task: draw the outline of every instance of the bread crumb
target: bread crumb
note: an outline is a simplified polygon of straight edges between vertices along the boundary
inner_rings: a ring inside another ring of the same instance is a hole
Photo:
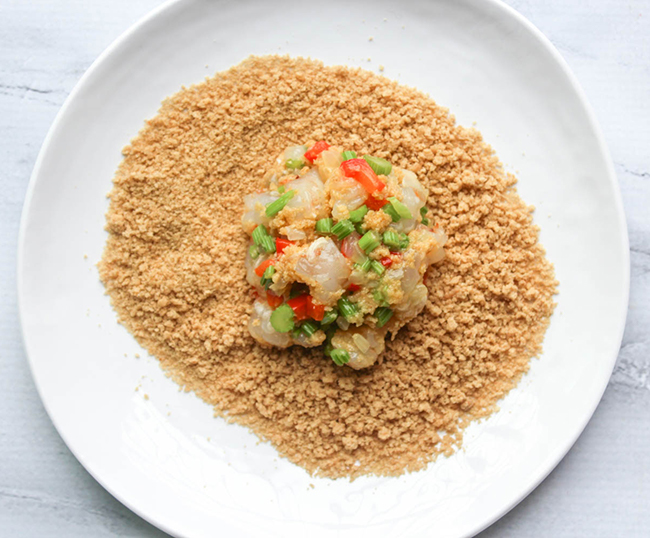
[[[149,400],[149,398],[148,394],[145,393],[143,396],[144,400],[147,401]]]
[[[382,72],[384,71],[384,67],[383,65],[379,65],[379,71]]]
[[[319,61],[270,56],[251,58],[225,72],[171,95],[127,147],[114,179],[106,225],[109,235],[98,270],[120,320],[184,390],[193,390],[227,420],[247,426],[261,438],[273,444],[280,454],[318,476],[353,478],[364,474],[395,475],[424,468],[440,454],[448,455],[461,445],[463,428],[472,420],[487,416],[527,370],[530,358],[539,354],[557,285],[532,221],[532,209],[517,196],[514,176],[505,173],[497,157],[476,130],[459,127],[450,112],[422,93],[361,69],[323,66]],[[320,351],[295,347],[285,350],[264,348],[254,342],[246,326],[253,302],[243,266],[248,237],[241,229],[242,197],[261,188],[265,170],[284,147],[313,139],[389,158],[395,165],[413,170],[429,190],[431,217],[444,228],[449,237],[446,260],[428,270],[429,299],[423,312],[389,341],[382,362],[366,370],[352,371],[324,359]]]
[[[370,42],[374,40],[374,38],[375,37],[371,36],[368,38],[368,42],[369,40]]]

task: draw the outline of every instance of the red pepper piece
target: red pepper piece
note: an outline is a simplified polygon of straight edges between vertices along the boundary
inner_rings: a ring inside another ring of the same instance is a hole
[[[319,141],[314,144],[309,150],[305,152],[304,157],[311,163],[313,163],[320,153],[329,148],[331,146],[327,142],[323,141]]]
[[[380,259],[380,263],[385,267],[389,267],[392,265],[393,261],[390,257],[387,256]]]
[[[282,254],[285,248],[296,243],[287,239],[280,238],[276,238],[275,242],[276,244],[276,250],[278,254]]]
[[[276,260],[272,258],[261,263],[255,270],[256,275],[260,277],[261,278],[268,267],[275,264]]]
[[[376,198],[372,196],[368,196],[365,203],[367,207],[371,210],[375,210],[376,211],[380,209],[388,203],[388,200],[379,198]]]
[[[276,308],[282,304],[283,300],[283,298],[270,291],[267,291],[266,295],[267,299],[267,302],[271,308],[275,309]]]
[[[325,311],[325,306],[323,305],[317,304],[313,302],[313,298],[309,295],[307,298],[307,316],[317,321],[321,321],[324,317]]]
[[[295,315],[296,321],[300,321],[304,320],[308,318],[307,310],[308,300],[309,295],[302,295],[289,300],[288,299],[287,303],[293,310]]]
[[[376,174],[365,160],[360,158],[355,158],[343,162],[340,167],[346,177],[350,177],[354,179],[362,185],[368,194],[383,190],[385,188],[386,184],[378,178]]]
[[[350,284],[347,289],[348,292],[353,293],[361,289],[361,286],[360,286],[356,284]]]

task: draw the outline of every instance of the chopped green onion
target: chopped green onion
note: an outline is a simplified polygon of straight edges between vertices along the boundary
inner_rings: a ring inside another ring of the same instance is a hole
[[[350,301],[346,296],[338,300],[337,304],[339,311],[344,318],[348,319],[355,316],[358,312],[358,308],[356,304]]]
[[[421,219],[421,223],[426,226],[430,225],[429,224],[429,219],[425,217],[428,211],[426,206],[423,206],[420,210]]]
[[[393,230],[389,230],[384,231],[383,237],[383,241],[386,246],[398,249],[400,248],[401,243],[399,234]]]
[[[384,326],[391,318],[394,312],[389,308],[385,307],[380,307],[375,310],[374,315],[377,319],[377,327],[380,328]]]
[[[400,248],[401,250],[405,250],[409,246],[410,240],[407,234],[401,231],[400,236]]]
[[[327,343],[324,348],[323,352],[326,356],[331,357],[331,353],[333,350],[334,349],[331,343]]]
[[[363,227],[361,223],[355,223],[354,226],[356,231],[361,235],[362,235],[365,233],[365,229]]]
[[[261,279],[261,285],[268,289],[272,282],[272,277],[276,271],[274,266],[271,265],[265,270]]]
[[[354,231],[354,225],[350,221],[346,219],[338,222],[337,224],[332,227],[331,232],[332,233],[337,236],[340,241],[349,235]]]
[[[312,336],[319,328],[319,326],[317,322],[310,320],[305,320],[300,327],[302,331],[308,338]]]
[[[288,159],[285,163],[286,168],[289,169],[293,170],[300,169],[306,164],[304,160],[302,159]]]
[[[382,288],[378,288],[373,291],[373,297],[376,302],[380,305],[383,306],[387,306],[389,303],[386,294],[385,290]]]
[[[349,353],[342,349],[337,349],[332,350],[330,355],[333,361],[339,366],[341,366],[349,362],[350,358]]]
[[[390,204],[395,211],[399,216],[400,218],[407,219],[412,219],[413,217],[411,213],[407,207],[400,201],[395,197],[389,197],[388,200]]]
[[[345,161],[356,158],[357,156],[356,152],[354,151],[343,151],[341,155],[343,159],[343,161]]]
[[[277,200],[276,200],[268,204],[265,212],[267,217],[273,217],[277,215],[286,205],[293,197],[296,193],[296,190],[291,190],[281,195]]]
[[[376,231],[371,230],[366,233],[361,238],[358,243],[359,247],[363,250],[368,254],[380,245],[380,239]]]
[[[316,232],[323,234],[328,234],[332,232],[333,220],[330,218],[324,218],[316,221]]]
[[[276,244],[274,238],[269,236],[266,236],[261,239],[260,246],[261,247],[268,253],[272,253],[276,252]]]
[[[338,317],[338,313],[336,309],[332,309],[325,312],[323,319],[321,321],[321,326],[325,326],[330,324],[334,322]]]
[[[364,155],[363,158],[370,166],[377,175],[389,175],[392,169],[392,166],[390,162],[384,159],[367,155]]]
[[[294,328],[294,313],[291,307],[288,304],[284,303],[273,311],[270,317],[270,321],[272,326],[277,332],[284,333],[288,332]]]
[[[249,246],[249,254],[252,259],[256,259],[260,254],[259,250],[258,245],[253,244]]]
[[[278,192],[278,193],[282,194],[284,193],[286,189],[285,185],[279,185],[277,190]]]
[[[371,269],[371,265],[372,261],[370,258],[365,258],[365,260],[360,264],[356,264],[358,265],[360,270],[367,272]]]
[[[365,204],[360,207],[354,210],[349,213],[349,220],[353,223],[357,224],[362,222],[364,218],[368,211],[368,208]]]
[[[400,222],[398,221],[402,219],[401,218],[397,212],[391,204],[387,204],[382,207],[382,210],[386,213],[391,216],[393,222]]]
[[[302,333],[301,328],[300,326],[293,326],[295,327],[291,330],[292,336],[292,338],[297,339],[301,336]]]
[[[252,233],[252,238],[254,242],[255,245],[261,246],[261,242],[262,238],[267,237],[268,233],[264,225],[258,225]]]
[[[385,267],[378,261],[373,259],[370,263],[370,269],[371,269],[377,274],[381,276],[385,271]]]

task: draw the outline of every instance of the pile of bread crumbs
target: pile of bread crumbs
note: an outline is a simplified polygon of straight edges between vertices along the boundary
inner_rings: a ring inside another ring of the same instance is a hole
[[[448,111],[420,92],[360,69],[324,66],[318,61],[269,56],[253,57],[231,69],[171,96],[124,151],[124,158],[116,174],[107,217],[108,240],[98,269],[120,320],[178,383],[214,406],[217,414],[249,427],[291,461],[318,475],[334,478],[366,474],[391,475],[422,469],[440,453],[449,454],[462,443],[462,429],[472,420],[494,412],[497,401],[515,385],[538,353],[553,310],[557,283],[532,222],[532,209],[517,196],[514,177],[504,172],[496,156],[477,131],[457,126]],[[422,313],[388,342],[382,362],[365,371],[339,367],[316,350],[293,347],[286,350],[264,348],[254,342],[246,326],[253,298],[245,278],[244,261],[247,237],[240,228],[243,195],[260,189],[265,170],[283,147],[312,139],[391,159],[394,164],[414,171],[430,191],[429,207],[449,236],[446,259],[428,272],[429,301]]]

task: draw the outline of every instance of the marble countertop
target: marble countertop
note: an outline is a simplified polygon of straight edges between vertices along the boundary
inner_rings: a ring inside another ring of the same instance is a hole
[[[576,0],[510,0],[506,1],[535,24],[551,40],[575,72],[595,111],[613,156],[626,210],[631,249],[631,290],[627,326],[615,370],[601,403],[579,441],[549,477],[522,503],[479,536],[483,538],[503,537],[647,536],[650,525],[650,460],[647,456],[650,445],[650,249],[650,110],[650,2],[646,0],[595,0],[591,2]],[[44,138],[60,106],[88,66],[118,35],[161,2],[157,0],[118,0],[99,2],[76,0],[6,0],[0,4],[0,158],[2,165],[0,207],[0,294],[0,393],[4,396],[0,414],[0,535],[85,537],[122,536],[157,537],[167,536],[121,505],[87,473],[68,450],[45,413],[33,383],[20,337],[15,288],[16,248],[20,214],[30,174]]]

